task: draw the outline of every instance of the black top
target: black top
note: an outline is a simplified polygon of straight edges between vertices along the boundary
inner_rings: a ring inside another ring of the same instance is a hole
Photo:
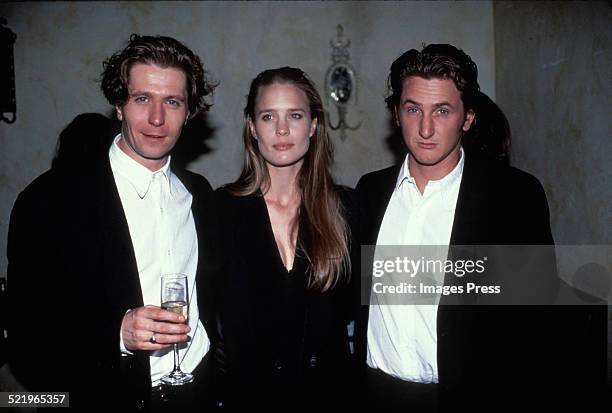
[[[350,353],[347,326],[351,318],[351,283],[345,280],[326,292],[314,291],[307,288],[309,263],[303,250],[297,249],[292,270],[287,271],[280,256],[275,240],[266,204],[261,193],[242,197],[230,195],[224,188],[216,191],[218,212],[217,228],[219,243],[215,254],[219,264],[213,278],[216,285],[220,332],[223,339],[221,345],[226,356],[225,404],[228,408],[243,409],[257,406],[268,410],[325,410],[343,402],[350,377]],[[343,189],[341,196],[349,224],[353,221],[351,193]],[[297,234],[307,247],[312,240],[305,225],[300,223]]]

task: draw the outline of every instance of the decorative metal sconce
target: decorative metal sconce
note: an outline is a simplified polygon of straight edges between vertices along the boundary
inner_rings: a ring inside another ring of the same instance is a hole
[[[327,71],[325,81],[325,88],[326,102],[329,106],[330,99],[337,109],[338,115],[338,121],[336,125],[332,124],[331,115],[328,119],[329,125],[332,130],[340,130],[340,137],[342,140],[346,139],[346,130],[357,130],[361,125],[361,121],[355,126],[350,126],[347,122],[347,109],[350,102],[357,102],[357,85],[355,71],[349,63],[350,57],[348,49],[350,46],[350,40],[343,41],[343,29],[342,25],[337,25],[337,39],[329,42],[332,49],[332,64]]]
[[[0,54],[3,58],[2,59],[0,75],[0,120],[4,121],[10,124],[15,122],[16,118],[15,80],[14,75],[14,59],[13,46],[17,36],[7,27],[3,27],[8,23],[4,18],[0,18]],[[12,118],[6,117],[4,113],[12,113]]]

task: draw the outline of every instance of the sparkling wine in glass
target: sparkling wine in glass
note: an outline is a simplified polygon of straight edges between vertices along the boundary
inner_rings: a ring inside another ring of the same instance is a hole
[[[188,284],[186,275],[178,274],[169,274],[167,275],[162,275],[161,284],[161,307],[166,310],[170,311],[183,316],[187,322],[189,313],[188,294]],[[174,368],[172,372],[162,377],[161,381],[166,384],[176,386],[186,384],[193,381],[193,375],[180,371],[180,361],[178,344],[174,344]]]

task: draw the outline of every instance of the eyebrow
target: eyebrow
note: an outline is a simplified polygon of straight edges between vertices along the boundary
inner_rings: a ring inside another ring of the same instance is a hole
[[[286,109],[286,111],[291,112],[302,112],[306,113],[306,111],[305,109],[297,108],[288,108],[290,109]],[[278,110],[274,109],[262,109],[256,112],[259,114],[267,112],[275,112]]]
[[[443,101],[432,105],[436,108],[446,106],[453,108],[454,106],[449,102]],[[422,107],[422,104],[411,99],[407,99],[402,102],[402,106],[404,106],[407,104],[412,104],[417,106]]]
[[[133,91],[129,92],[129,96],[131,97],[140,95],[151,96],[151,93],[146,91],[141,91],[135,90],[137,91]],[[180,101],[183,102],[186,100],[185,96],[181,95],[170,95],[162,97],[165,99],[175,99]]]

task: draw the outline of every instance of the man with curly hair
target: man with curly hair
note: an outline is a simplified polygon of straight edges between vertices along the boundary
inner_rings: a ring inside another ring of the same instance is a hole
[[[198,277],[204,266],[203,249],[208,241],[204,227],[212,188],[204,177],[171,165],[170,154],[189,119],[208,109],[205,99],[213,89],[199,58],[179,41],[169,37],[132,35],[126,47],[105,61],[101,87],[121,123],[121,131],[107,149],[78,169],[63,167],[54,168],[39,177],[20,194],[12,211],[8,247],[11,307],[20,309],[11,315],[10,331],[11,367],[19,381],[31,391],[69,391],[71,407],[91,405],[118,406],[128,410],[161,410],[202,406],[198,396],[209,375],[208,351],[212,337],[206,328],[206,290]],[[188,318],[163,309],[160,302],[160,275],[179,272],[188,276],[190,302]],[[161,377],[173,370],[174,363],[173,344],[178,344],[182,370],[193,375],[194,383],[174,387],[162,385]]]

